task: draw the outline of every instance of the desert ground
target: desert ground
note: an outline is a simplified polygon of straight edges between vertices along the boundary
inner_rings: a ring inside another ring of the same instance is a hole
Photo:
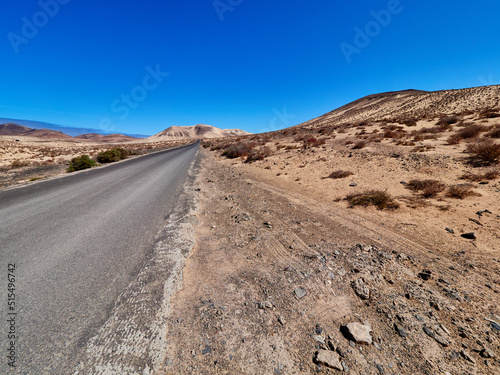
[[[269,133],[203,140],[195,245],[184,267],[182,286],[170,301],[172,311],[168,317],[167,349],[160,374],[421,374],[500,374],[500,86],[430,93],[413,90],[369,96],[301,125]],[[111,145],[2,140],[2,184],[21,183],[52,173],[35,168],[54,167],[54,174],[63,172],[68,159],[84,152],[92,156]],[[138,149],[166,147],[165,143],[138,143]]]
[[[201,196],[196,245],[185,266],[183,287],[173,299],[168,331],[169,343],[163,374],[301,374],[324,373],[376,374],[500,374],[500,256],[500,194],[498,154],[490,160],[481,152],[498,150],[499,113],[484,108],[476,111],[426,113],[426,116],[353,121],[353,116],[337,123],[322,119],[280,131],[237,138],[204,141]]]

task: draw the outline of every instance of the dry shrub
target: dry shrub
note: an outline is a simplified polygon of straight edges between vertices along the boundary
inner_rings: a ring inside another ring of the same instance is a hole
[[[263,160],[267,157],[271,156],[272,152],[270,148],[266,146],[264,146],[259,149],[252,149],[249,153],[247,158],[245,162],[247,163],[251,163],[251,162]]]
[[[483,119],[494,118],[500,117],[500,115],[497,111],[489,109],[487,109],[481,112],[479,117]]]
[[[423,180],[413,179],[408,183],[407,187],[414,191],[420,191],[423,197],[428,198],[436,196],[437,194],[445,189],[445,184],[437,180]]]
[[[497,126],[493,128],[490,132],[486,134],[487,137],[494,138],[500,138],[500,127],[498,124]]]
[[[446,126],[447,125],[451,125],[457,123],[459,120],[460,119],[456,116],[447,116],[440,118],[437,123],[437,125],[442,125]]]
[[[485,131],[487,129],[483,126],[474,124],[475,125],[469,125],[463,128],[449,138],[448,141],[449,144],[456,144],[460,143],[461,140],[477,138],[481,132]]]
[[[24,167],[29,165],[30,164],[29,162],[16,159],[11,163],[10,168],[13,169]]]
[[[496,164],[500,161],[500,144],[496,144],[490,139],[482,139],[481,141],[477,141],[473,143],[469,144],[466,150],[471,155],[473,163],[481,165],[485,165]]]
[[[352,194],[347,196],[346,199],[351,206],[375,206],[379,209],[395,209],[399,208],[399,205],[387,192],[379,190],[372,190],[363,193],[357,194]]]
[[[338,170],[333,172],[326,178],[336,179],[345,178],[355,174],[354,173],[350,171],[348,171]]]
[[[485,172],[481,174],[477,174],[467,173],[461,176],[460,178],[464,180],[472,181],[476,182],[486,180],[493,180],[497,179],[500,175],[500,170],[495,169],[491,169],[491,170]]]
[[[446,196],[450,198],[463,199],[469,196],[479,196],[481,195],[477,193],[472,190],[474,186],[467,184],[460,184],[456,185],[450,186],[446,194]]]
[[[240,157],[244,157],[248,156],[250,152],[255,146],[255,142],[248,142],[250,143],[246,143],[232,144],[225,147],[222,153],[222,156],[226,156],[228,158],[232,159]]]
[[[361,149],[365,147],[366,146],[366,142],[364,141],[360,141],[356,142],[353,146],[352,149]]]

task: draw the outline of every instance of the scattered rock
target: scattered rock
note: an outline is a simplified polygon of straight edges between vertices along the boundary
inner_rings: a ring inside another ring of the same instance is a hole
[[[463,238],[472,240],[476,240],[477,238],[474,232],[469,232],[471,233],[467,233],[461,234],[462,239]]]
[[[475,364],[476,362],[476,361],[466,350],[462,350],[460,353],[464,359],[465,359],[470,362]]]
[[[429,270],[424,270],[418,274],[419,277],[425,281],[429,280],[432,276],[431,277],[432,272]]]
[[[369,345],[372,344],[372,338],[370,334],[372,330],[370,326],[363,324],[355,322],[351,322],[345,326],[345,330],[349,338],[352,338],[356,343],[361,344],[365,344]]]
[[[369,299],[370,295],[370,290],[366,285],[363,280],[364,279],[358,279],[352,282],[352,287],[357,295],[362,299],[365,300]]]
[[[430,328],[426,327],[422,328],[426,334],[437,341],[440,344],[445,347],[449,346],[451,344],[451,340],[447,337],[447,335],[444,331],[440,330],[442,333],[438,331],[431,330]]]
[[[307,293],[303,288],[299,287],[294,290],[294,292],[295,296],[299,299],[303,298]]]
[[[316,363],[321,364],[327,367],[343,371],[343,367],[340,361],[339,355],[335,352],[327,350],[319,350],[316,354],[315,361]]]
[[[480,351],[480,356],[484,358],[495,358],[495,354],[489,350],[485,348]]]
[[[396,323],[395,322],[394,327],[395,329],[398,334],[402,337],[407,337],[408,335],[407,331],[400,325]]]

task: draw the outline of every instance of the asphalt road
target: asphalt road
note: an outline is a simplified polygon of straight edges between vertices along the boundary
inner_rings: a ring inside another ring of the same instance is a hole
[[[72,175],[0,192],[0,307],[2,321],[0,325],[0,373],[45,374],[69,374],[74,370],[78,353],[106,319],[118,295],[129,285],[152,250],[155,237],[175,203],[199,147],[195,145],[148,155],[100,168],[83,171]],[[15,333],[16,369],[9,368],[9,332]],[[8,295],[12,291],[15,295],[15,315],[9,315]],[[15,276],[15,290],[8,291],[8,273]],[[15,272],[8,272],[9,264],[15,264]],[[7,321],[15,316],[15,324]]]

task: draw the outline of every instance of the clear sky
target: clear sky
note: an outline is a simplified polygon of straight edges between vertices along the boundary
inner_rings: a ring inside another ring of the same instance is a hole
[[[154,134],[172,125],[208,124],[223,128],[239,128],[252,132],[273,130],[301,123],[368,94],[412,88],[426,90],[460,88],[500,83],[500,4],[499,0],[453,1],[408,0],[370,1],[296,0],[181,0],[104,1],[43,0],[39,1],[3,1],[0,5],[0,116],[127,133]]]

